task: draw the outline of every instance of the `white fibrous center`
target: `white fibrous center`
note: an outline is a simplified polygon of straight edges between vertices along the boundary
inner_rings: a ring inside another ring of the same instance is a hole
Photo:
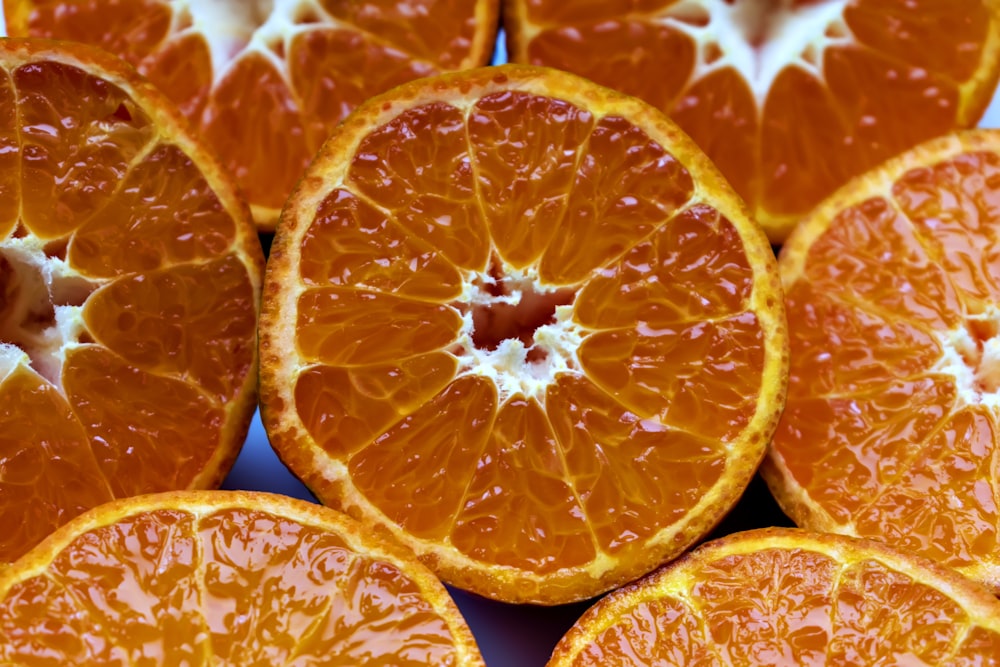
[[[693,79],[701,78],[718,69],[729,68],[736,69],[750,86],[758,103],[762,105],[775,79],[784,68],[791,66],[802,68],[822,80],[824,54],[829,47],[856,43],[843,15],[849,0],[817,0],[797,6],[790,0],[683,0],[671,7],[661,22],[688,35],[696,44],[696,60]]]
[[[959,401],[966,405],[980,404],[995,408],[1000,406],[1000,309],[992,305],[982,313],[967,316],[964,326],[938,335],[943,352],[942,357],[932,370],[955,377]]]
[[[572,321],[573,303],[576,294],[574,289],[539,286],[536,279],[526,273],[512,270],[495,261],[491,271],[472,273],[467,278],[463,295],[454,305],[462,313],[463,325],[458,338],[449,350],[459,359],[459,375],[478,375],[490,379],[498,389],[500,403],[517,393],[544,403],[545,392],[560,373],[579,372],[580,366],[576,355],[584,332]]]
[[[213,74],[213,84],[218,84],[235,61],[250,54],[258,54],[269,60],[277,71],[287,78],[291,77],[285,59],[291,42],[300,32],[313,29],[318,25],[329,27],[341,25],[339,21],[331,15],[315,0],[173,0],[174,22],[172,33],[179,36],[194,31],[203,37],[209,50]]]
[[[0,241],[0,378],[4,377],[18,364],[28,362],[34,370],[55,384],[59,384],[64,351],[69,346],[78,343],[85,334],[81,313],[83,304],[97,286],[70,268],[64,260],[65,243],[48,244],[29,236]]]

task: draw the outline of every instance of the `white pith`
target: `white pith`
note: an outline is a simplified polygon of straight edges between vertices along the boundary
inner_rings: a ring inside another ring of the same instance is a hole
[[[240,59],[256,54],[270,61],[277,72],[289,83],[291,78],[288,66],[282,54],[289,52],[292,42],[299,34],[318,29],[339,28],[357,30],[330,15],[316,0],[173,0],[170,4],[174,12],[171,38],[178,38],[193,32],[202,36],[209,50],[212,66],[213,86],[217,85]],[[306,16],[319,22],[304,22]]]
[[[82,316],[82,303],[100,284],[81,275],[63,260],[46,254],[43,242],[32,236],[0,240],[0,255],[13,266],[13,277],[8,277],[0,288],[6,291],[7,300],[0,314],[0,378],[5,377],[17,366],[28,366],[57,386],[61,383],[61,371],[67,350],[80,344],[81,337],[86,331]],[[50,304],[54,312],[54,322],[42,328],[24,326],[32,314]]]
[[[961,327],[936,334],[942,350],[942,356],[932,368],[932,372],[944,374],[953,377],[957,391],[957,399],[960,406],[981,405],[995,410],[1000,409],[1000,333],[991,336],[978,343],[968,328]],[[966,316],[966,320],[983,325],[984,330],[1000,331],[1000,308],[991,304],[983,312]]]
[[[763,105],[768,92],[780,72],[787,67],[798,67],[819,79],[823,79],[823,61],[826,50],[831,47],[854,44],[855,40],[842,15],[849,0],[827,0],[805,7],[793,8],[791,0],[737,0],[731,3],[724,0],[681,0],[669,8],[664,15],[654,21],[688,35],[696,45],[696,58],[691,80],[697,80],[718,69],[729,68],[736,70],[749,85],[759,106]]]
[[[585,334],[583,329],[572,320],[573,305],[555,306],[554,322],[537,327],[533,333],[534,346],[545,359],[538,361],[527,360],[529,349],[518,339],[506,338],[494,350],[482,349],[476,346],[473,337],[475,330],[471,307],[505,303],[515,307],[521,304],[524,291],[518,286],[531,285],[537,293],[554,292],[556,288],[547,288],[540,285],[536,269],[518,270],[503,265],[502,270],[505,283],[511,287],[508,294],[494,296],[478,285],[494,283],[494,279],[485,272],[467,272],[459,302],[471,308],[463,314],[463,324],[455,341],[448,350],[458,358],[457,377],[478,376],[491,380],[496,387],[500,405],[518,393],[545,405],[545,393],[548,387],[554,384],[557,376],[566,373],[582,374],[577,353]]]

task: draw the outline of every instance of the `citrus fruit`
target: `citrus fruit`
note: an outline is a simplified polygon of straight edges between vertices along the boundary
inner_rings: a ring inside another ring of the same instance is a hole
[[[681,551],[711,528],[740,495],[758,464],[782,408],[787,358],[785,323],[773,255],[764,235],[708,160],[668,119],[648,105],[557,70],[504,65],[412,82],[365,103],[331,136],[288,202],[274,239],[265,282],[261,327],[261,396],[263,421],[276,452],[319,498],[397,536],[451,583],[492,598],[548,603],[582,599],[641,575]]]
[[[879,542],[774,527],[739,533],[706,544],[646,578],[610,594],[586,612],[557,645],[548,667],[687,665],[748,667],[752,665],[949,665],[954,667],[993,664],[1000,653],[1000,604],[989,592],[954,572],[921,558],[889,549]]]
[[[332,128],[363,100],[398,84],[425,75],[486,64],[492,55],[498,20],[497,0],[213,0],[4,0],[9,34],[80,41],[98,45],[128,60],[171,98],[232,173],[251,205],[254,218],[261,229],[271,230],[288,193]]]
[[[262,250],[245,204],[222,169],[186,131],[171,103],[122,62],[91,47],[28,40],[0,39],[0,515],[0,563],[16,558],[59,525],[85,509],[117,497],[159,490],[218,485],[236,456],[256,405],[256,325],[263,265]]]
[[[77,517],[0,574],[0,660],[5,664],[32,665],[401,665],[483,665],[473,637],[443,585],[407,551],[366,534],[354,520],[319,505],[272,494],[237,491],[183,491],[135,497],[106,504]]]
[[[504,8],[509,52],[513,61],[558,67],[640,97],[665,111],[701,146],[747,202],[773,242],[780,243],[800,218],[845,181],[905,149],[951,130],[975,125],[991,99],[1000,66],[1000,4],[994,0],[589,0],[571,3],[560,0],[506,0]]]
[[[1000,406],[1000,297],[997,214],[1000,197],[1000,133],[980,129],[932,140],[853,181],[819,206],[782,248],[779,264],[785,290],[791,345],[789,397],[764,474],[785,512],[800,526],[879,539],[950,565],[1000,592],[1000,546],[997,539],[998,447],[997,417]]]

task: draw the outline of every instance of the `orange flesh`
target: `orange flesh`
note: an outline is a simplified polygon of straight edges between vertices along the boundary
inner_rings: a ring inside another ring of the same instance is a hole
[[[112,525],[89,530],[67,545],[43,573],[11,585],[0,605],[0,659],[20,664],[75,664],[286,664],[293,660],[345,666],[361,664],[456,665],[455,641],[445,621],[424,597],[421,587],[390,563],[354,551],[335,534],[259,510],[225,509],[198,518],[186,511],[162,509],[127,517]]]
[[[692,202],[692,178],[671,155],[635,126],[616,116],[597,118],[564,101],[509,90],[477,99],[465,117],[458,108],[439,101],[407,110],[363,139],[342,185],[325,196],[300,245],[297,351],[310,364],[296,377],[297,414],[319,447],[348,466],[352,482],[380,511],[414,535],[431,540],[446,539],[468,556],[541,573],[590,562],[598,552],[622,554],[685,516],[723,472],[727,454],[724,443],[746,425],[755,409],[764,352],[762,326],[748,310],[753,274],[732,224],[709,205]],[[578,368],[556,377],[541,396],[501,395],[493,381],[456,365],[456,344],[464,313],[496,331],[479,331],[475,346],[491,350],[508,337],[532,345],[539,324],[561,307],[572,308],[572,321],[583,330]],[[488,276],[480,287],[496,295],[524,289],[524,305],[498,308],[470,303],[461,286],[468,269]],[[539,271],[540,283],[533,287],[502,267]]]
[[[777,548],[724,556],[686,568],[687,577],[659,593],[651,591],[614,613],[614,621],[570,661],[559,663],[576,667],[675,664],[707,666],[777,664],[813,665],[832,664],[982,664],[1000,651],[1000,633],[975,624],[959,603],[934,587],[889,567],[873,558],[845,564],[808,549]]]
[[[237,259],[238,229],[196,164],[159,131],[125,90],[73,66],[41,60],[0,71],[0,140],[7,146],[0,163],[0,345],[9,355],[16,345],[29,356],[31,369],[18,367],[9,375],[0,363],[0,405],[5,406],[0,439],[0,461],[12,470],[31,460],[33,473],[4,474],[0,484],[0,561],[12,560],[79,511],[117,496],[191,486],[221,446],[232,402],[242,397],[255,360],[256,295],[246,259]],[[46,286],[41,263],[57,272]]]
[[[328,0],[318,3],[322,16],[306,1],[289,8],[288,29],[264,31],[259,43],[251,44],[251,35],[266,22],[269,3],[237,2],[216,9],[176,8],[166,0],[146,0],[125,4],[104,0],[35,0],[26,7],[5,1],[11,34],[80,41],[97,45],[129,61],[166,93],[180,108],[224,162],[254,206],[277,211],[330,131],[359,103],[374,94],[419,77],[482,63],[470,60],[476,38],[485,28],[476,23],[481,3],[457,0],[399,3],[373,0],[362,3]]]
[[[737,27],[752,53],[729,54],[711,22],[709,3],[619,0],[597,3],[530,2],[522,0],[511,3],[524,13],[523,52],[512,54],[517,61],[557,67],[641,98],[666,112],[704,149],[762,220],[802,216],[840,184],[900,151],[958,126],[971,126],[985,107],[986,97],[973,103],[974,111],[960,107],[961,87],[980,67],[992,20],[989,9],[979,0],[946,3],[920,2],[913,8],[891,0],[858,0],[846,4],[841,14],[847,31],[838,25],[811,27],[817,39],[851,37],[850,44],[830,43],[817,52],[792,53],[812,66],[821,65],[821,77],[791,63],[775,77],[759,101],[742,74],[729,65],[714,66],[726,54],[741,61],[762,57],[771,18],[779,13],[748,2],[729,9],[746,21]],[[709,34],[700,45],[693,36],[706,27]],[[803,15],[821,3],[804,3]]]
[[[994,398],[998,388],[987,348],[997,334],[995,308],[1000,296],[996,281],[998,237],[990,214],[1000,203],[1000,191],[995,186],[1000,160],[996,154],[970,152],[905,174],[893,184],[891,196],[878,197],[844,210],[809,248],[804,277],[790,285],[786,295],[789,321],[800,324],[792,328],[790,385],[787,407],[773,444],[794,479],[836,523],[914,550],[958,568],[995,567],[999,516],[995,500],[997,424]],[[958,363],[967,367],[970,385],[941,369],[947,332],[964,332],[968,338]]]

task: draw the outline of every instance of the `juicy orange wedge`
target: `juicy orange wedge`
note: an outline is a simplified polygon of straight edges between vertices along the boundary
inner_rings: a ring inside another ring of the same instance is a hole
[[[218,485],[243,443],[256,402],[256,327],[263,263],[261,248],[244,200],[216,162],[186,130],[170,102],[122,62],[89,47],[40,41],[0,39],[0,471],[0,563],[15,559],[63,522],[86,509],[116,497],[161,490]]]
[[[766,665],[940,665],[967,666],[992,664],[1000,653],[1000,603],[985,590],[955,573],[909,553],[897,552],[876,542],[788,529],[766,529],[739,533],[703,545],[689,555],[642,580],[610,594],[589,610],[559,642],[548,667],[641,667],[657,665],[739,666]]]
[[[255,220],[262,229],[272,230],[285,199],[328,133],[360,102],[400,83],[432,74],[487,64],[493,52],[499,12],[496,0],[215,0],[210,2],[155,0],[4,0],[9,34],[78,41],[97,45],[129,61],[171,98],[232,173],[251,204]]]
[[[791,343],[791,369],[788,402],[764,473],[785,512],[804,527],[876,538],[945,563],[1000,592],[1000,551],[997,498],[1000,491],[998,418],[1000,406],[1000,235],[995,224],[1000,197],[1000,132],[972,131],[926,143],[849,184],[821,205],[781,250],[780,265],[785,288]]]
[[[1000,3],[992,0],[593,0],[505,0],[504,15],[512,61],[557,67],[642,98],[666,112],[702,147],[748,204],[775,244],[783,241],[795,224],[826,196],[852,177],[907,148],[951,130],[975,125],[992,97],[1000,70]]]
[[[328,141],[286,206],[269,260],[261,327],[262,413],[273,447],[320,498],[396,535],[451,583],[503,600],[553,603],[586,598],[628,581],[678,554],[710,529],[738,498],[758,465],[783,404],[786,368],[785,325],[773,254],[762,232],[703,154],[662,114],[640,102],[555,70],[505,65],[410,83],[362,105]]]
[[[150,495],[108,503],[82,515],[0,573],[0,662],[21,665],[256,665],[317,664],[348,667],[359,665],[429,665],[482,667],[483,662],[470,631],[442,584],[407,551],[368,535],[351,519],[318,505],[269,494],[244,492],[188,491]]]

